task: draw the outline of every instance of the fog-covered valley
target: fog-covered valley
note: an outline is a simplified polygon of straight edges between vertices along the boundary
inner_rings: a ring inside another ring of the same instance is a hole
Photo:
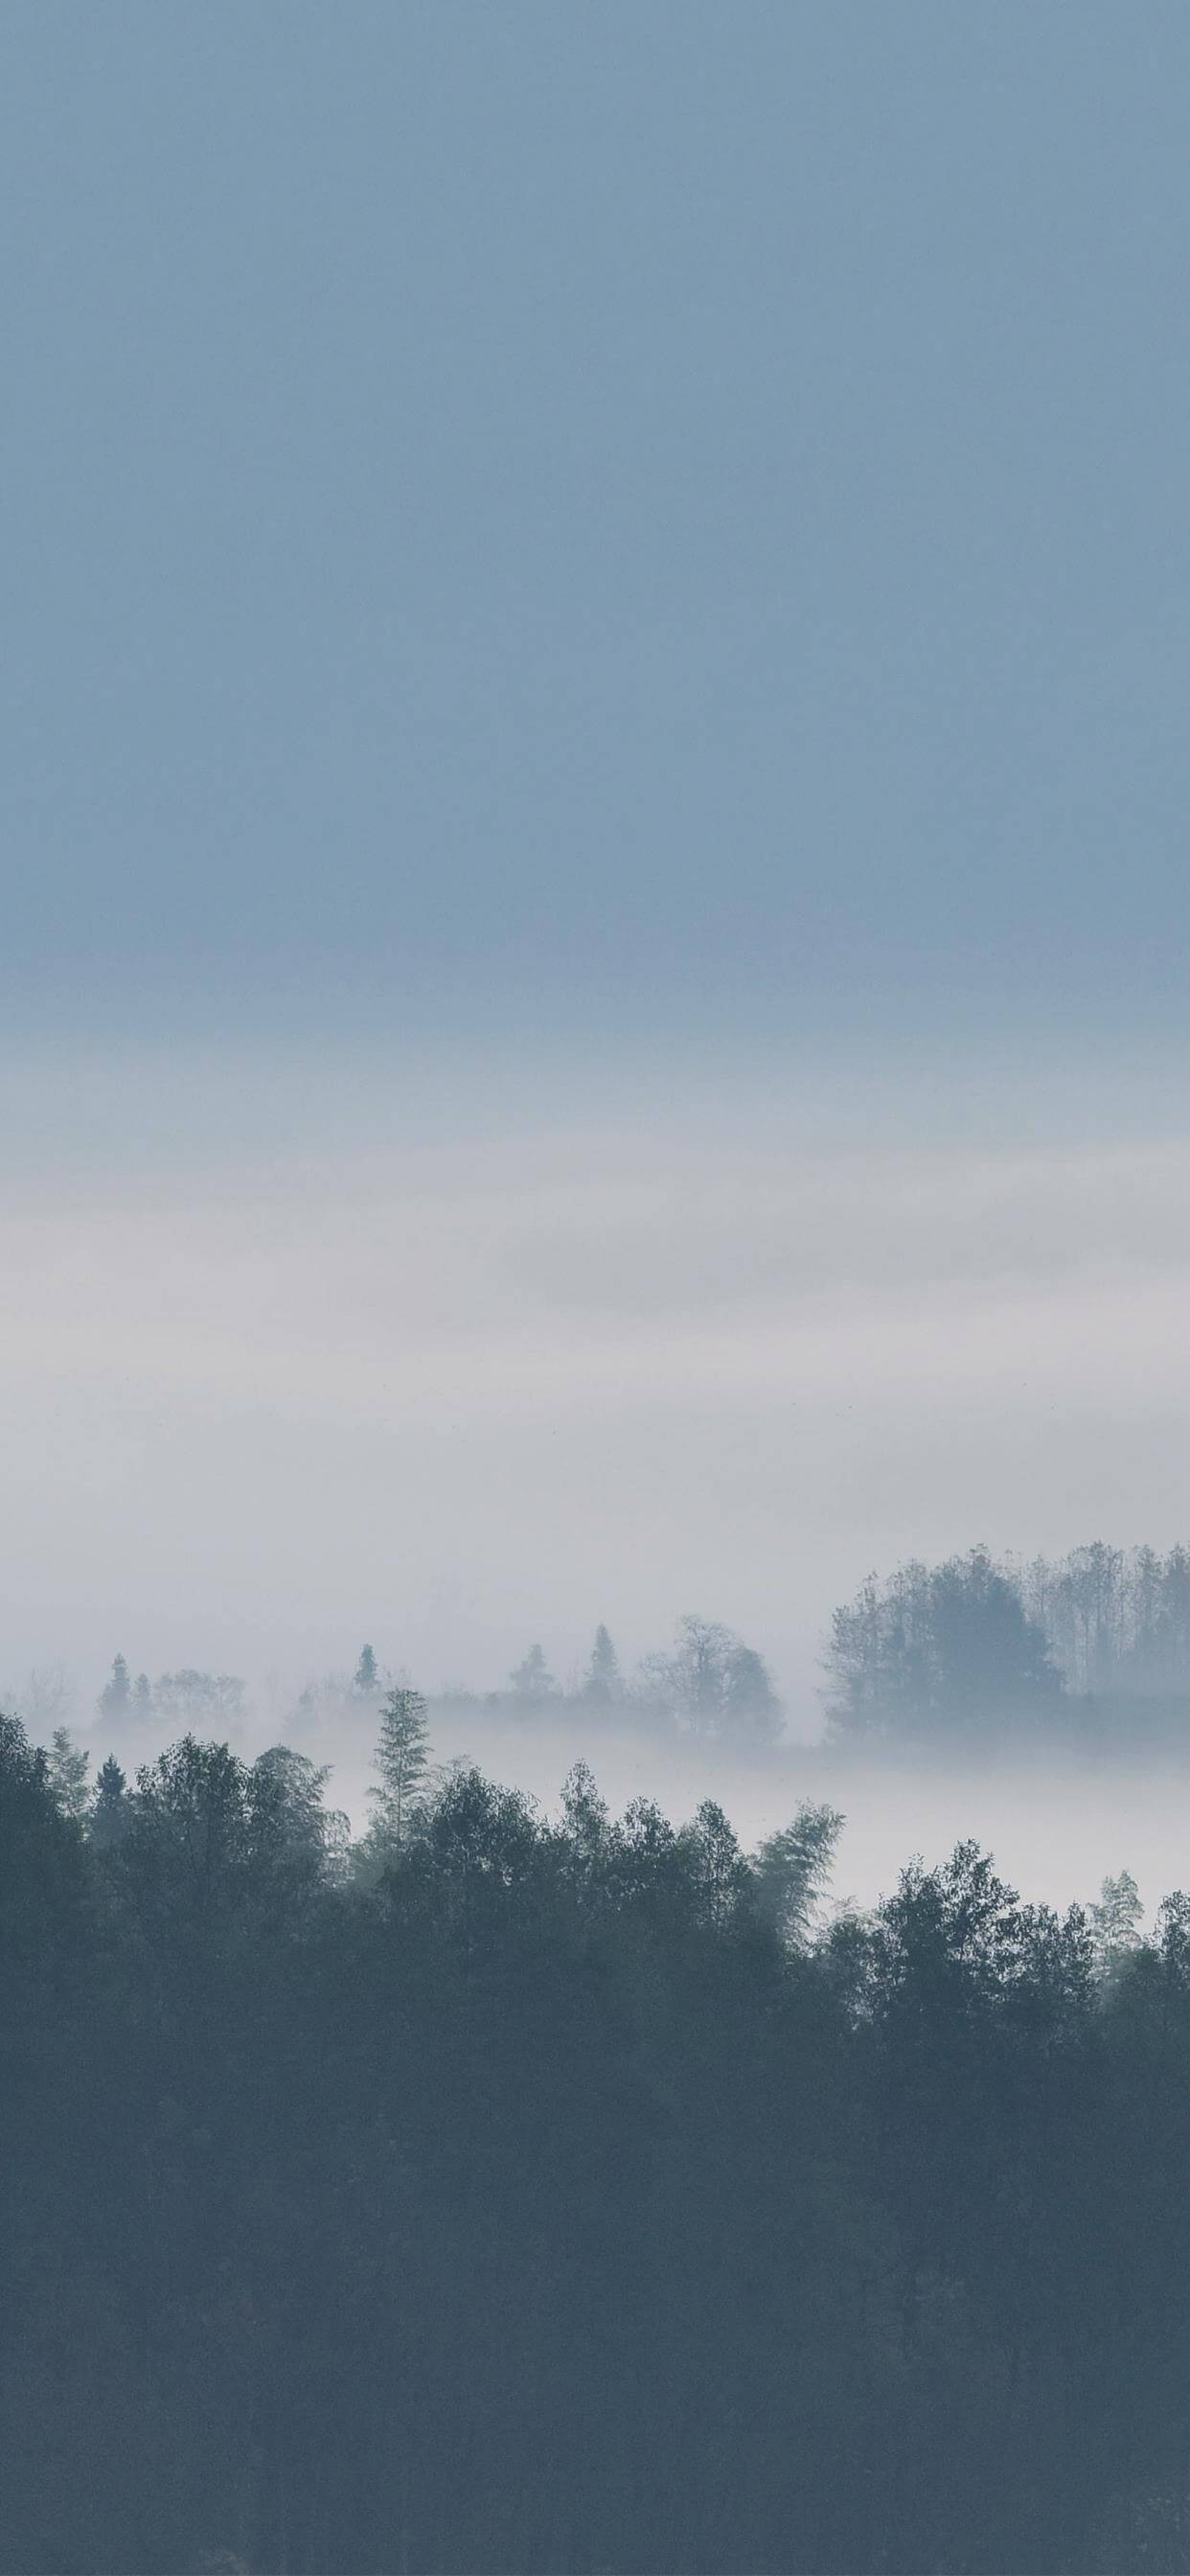
[[[1027,1900],[1062,1905],[1094,1902],[1104,1878],[1129,1871],[1150,1915],[1166,1894],[1190,1881],[1190,1558],[1183,1549],[1114,1548],[1098,1540],[1053,1563],[993,1562],[985,1549],[867,1579],[823,1629],[817,1702],[786,1710],[764,1658],[722,1623],[686,1615],[670,1641],[625,1669],[604,1624],[560,1684],[536,1643],[495,1689],[424,1692],[432,1777],[473,1766],[556,1813],[564,1779],[577,1762],[587,1766],[614,1812],[649,1799],[676,1825],[710,1797],[724,1809],[743,1849],[754,1849],[806,1804],[828,1804],[843,1817],[830,1894],[834,1906],[872,1907],[914,1854],[938,1861],[960,1840],[978,1841]],[[273,1671],[245,1678],[188,1665],[151,1679],[122,1655],[89,1698],[63,1667],[42,1666],[6,1694],[33,1738],[48,1744],[65,1729],[91,1780],[111,1754],[130,1780],[181,1734],[225,1742],[247,1761],[282,1743],[324,1774],[322,1798],[356,1840],[365,1833],[377,1782],[377,1736],[388,1688],[418,1681],[365,1643],[351,1667],[310,1677]]]
[[[654,1800],[674,1823],[685,1821],[708,1796],[722,1805],[745,1849],[784,1826],[803,1801],[830,1803],[844,1815],[831,1889],[832,1899],[867,1907],[893,1888],[902,1865],[915,1853],[938,1862],[963,1838],[979,1841],[1025,1898],[1060,1906],[1095,1899],[1103,1878],[1126,1867],[1137,1881],[1149,1914],[1167,1892],[1190,1884],[1190,1762],[1159,1755],[1146,1760],[1041,1752],[950,1763],[913,1757],[875,1759],[834,1749],[785,1744],[747,1752],[695,1739],[665,1744],[622,1723],[594,1724],[584,1711],[530,1717],[450,1700],[428,1702],[433,1759],[444,1766],[475,1763],[488,1777],[529,1792],[548,1814],[556,1811],[564,1776],[578,1760],[590,1766],[603,1796],[617,1813],[638,1797]],[[335,1718],[295,1716],[282,1736],[255,1710],[226,1732],[231,1745],[249,1759],[281,1739],[332,1772],[325,1793],[328,1805],[345,1810],[357,1832],[366,1823],[376,1729],[375,1712],[347,1701]],[[160,1734],[139,1726],[96,1723],[76,1736],[98,1763],[111,1751],[131,1776],[160,1749]]]

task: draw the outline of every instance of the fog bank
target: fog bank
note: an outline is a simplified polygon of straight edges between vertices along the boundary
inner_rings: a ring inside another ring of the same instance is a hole
[[[1132,1095],[1119,1132],[1089,1112],[1040,1144],[1025,1093],[957,1092],[928,1122],[910,1069],[900,1130],[892,1084],[830,1087],[800,1060],[689,1086],[642,1057],[597,1080],[589,1063],[491,1070],[378,1054],[213,1060],[133,1051],[106,1072],[77,1053],[39,1083],[32,1057],[14,1080],[17,1136],[0,1217],[0,1372],[8,1467],[0,1526],[0,1673],[65,1658],[94,1688],[118,1647],[154,1671],[197,1660],[240,1672],[340,1667],[364,1635],[425,1684],[488,1688],[536,1636],[563,1677],[604,1617],[630,1660],[687,1608],[727,1621],[767,1656],[797,1736],[817,1731],[818,1650],[828,1608],[873,1567],[971,1542],[1055,1553],[1097,1525],[1171,1540],[1181,1524],[1190,1404],[1190,1150],[1153,1092],[1150,1117]]]

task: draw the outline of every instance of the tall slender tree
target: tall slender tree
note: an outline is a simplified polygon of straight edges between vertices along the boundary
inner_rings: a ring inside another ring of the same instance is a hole
[[[383,1700],[374,1764],[379,1784],[367,1792],[373,1812],[364,1847],[370,1861],[394,1857],[403,1849],[424,1809],[431,1784],[429,1738],[425,1698],[409,1685],[396,1685]]]
[[[600,1704],[610,1704],[622,1696],[622,1683],[617,1652],[607,1627],[602,1621],[597,1628],[589,1661],[587,1675],[582,1688],[582,1698]]]

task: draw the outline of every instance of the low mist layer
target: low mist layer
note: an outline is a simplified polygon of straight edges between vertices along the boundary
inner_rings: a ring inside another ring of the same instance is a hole
[[[518,1782],[549,1812],[573,1763],[588,1763],[614,1803],[649,1796],[677,1823],[710,1787],[748,1844],[780,1828],[801,1800],[827,1800],[846,1820],[839,1858],[842,1893],[868,1905],[890,1887],[907,1848],[936,1853],[973,1830],[1030,1894],[1089,1901],[1106,1875],[1130,1869],[1149,1904],[1190,1874],[1172,1782],[1190,1769],[1190,1559],[1184,1549],[1113,1548],[1097,1540],[1056,1561],[994,1562],[981,1547],[931,1568],[912,1562],[881,1582],[872,1576],[835,1612],[824,1640],[819,1732],[813,1741],[793,1736],[765,1657],[722,1622],[685,1615],[668,1645],[627,1665],[603,1623],[563,1684],[533,1641],[496,1689],[444,1689],[424,1697],[434,1761],[443,1768],[476,1763],[489,1775]],[[386,1693],[411,1677],[389,1669],[367,1641],[350,1669],[287,1682],[276,1672],[257,1681],[188,1666],[152,1678],[118,1654],[90,1710],[63,1667],[38,1667],[7,1698],[35,1741],[71,1747],[89,1777],[108,1753],[131,1775],[171,1737],[221,1738],[247,1758],[284,1745],[325,1770],[349,1831],[362,1834],[374,1788],[377,1730]]]

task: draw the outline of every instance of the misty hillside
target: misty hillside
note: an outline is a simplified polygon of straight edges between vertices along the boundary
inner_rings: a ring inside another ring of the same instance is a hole
[[[807,1803],[748,1855],[712,1799],[677,1829],[646,1799],[615,1817],[580,1766],[552,1818],[472,1768],[434,1776],[425,1702],[403,1685],[382,1695],[369,1823],[353,1841],[311,1762],[281,1745],[252,1762],[186,1735],[127,1777],[111,1758],[93,1783],[67,1736],[42,1753],[12,1718],[0,1721],[0,2422],[0,2576],[615,2576],[825,2576],[1175,2571],[1185,2565],[1190,2364],[1190,1899],[1170,1894],[1145,1939],[1135,1882],[1121,1871],[1087,1908],[1023,1904],[973,1842],[933,1868],[915,1861],[873,1910],[832,1912],[827,1900],[840,1816]]]

